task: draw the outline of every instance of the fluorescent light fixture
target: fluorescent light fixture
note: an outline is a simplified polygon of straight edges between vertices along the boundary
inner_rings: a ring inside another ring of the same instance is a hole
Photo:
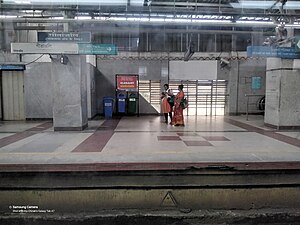
[[[296,23],[292,24],[286,24],[285,27],[289,27],[300,28],[300,23]]]
[[[28,14],[38,14],[42,13],[42,10],[21,10],[20,12]]]
[[[8,18],[6,19],[13,18],[17,18],[19,16],[7,15],[0,15],[0,18]]]
[[[131,6],[143,6],[144,2],[144,0],[130,0],[129,2]]]
[[[127,5],[128,3],[133,6],[143,6],[144,2],[144,0],[74,0],[25,0],[3,0],[3,4],[23,4],[42,5],[99,5],[117,5],[115,6],[123,5]]]
[[[29,0],[15,0],[14,3],[19,4],[31,4],[31,1]]]
[[[195,23],[204,24],[220,24],[218,25],[227,24],[236,24],[263,25],[276,26],[278,25],[274,23],[268,19],[268,20],[257,21],[255,20],[248,20],[252,18],[245,17],[244,19],[249,19],[247,20],[239,20],[235,22],[230,21],[232,20],[224,19],[217,20],[205,19],[196,19],[174,18],[166,18],[146,17],[127,17],[122,16],[118,17],[95,17],[95,19],[107,21],[119,21],[138,22],[142,22],[173,23],[186,23],[197,24]],[[86,18],[82,16],[82,19]],[[91,17],[87,17],[88,20]],[[80,19],[80,17],[77,18]],[[254,16],[253,19],[255,19]]]
[[[150,18],[149,21],[152,22],[165,22],[165,19],[163,18]]]
[[[138,22],[142,19],[140,18],[127,18],[127,21],[134,21]]]
[[[56,20],[61,20],[65,18],[63,17],[52,17],[49,19]]]
[[[140,21],[145,22],[149,22],[150,18],[140,18]]]
[[[232,21],[228,20],[205,20],[201,19],[203,20],[193,20],[190,22],[197,23],[232,23]]]
[[[80,20],[89,20],[93,19],[89,16],[77,16],[79,17],[75,17],[75,19]]]
[[[256,25],[254,24],[261,25],[274,25],[274,26],[278,25],[270,21],[247,21],[239,20],[235,22],[238,24],[251,24]]]
[[[237,8],[254,9],[268,9],[272,7],[274,5],[275,1],[247,1],[243,0],[238,3],[230,3],[230,4],[233,8]],[[300,1],[287,1],[284,6],[284,9],[292,9],[290,10],[300,9]],[[282,6],[282,5],[279,1],[274,7],[274,8],[278,8]]]
[[[125,21],[128,19],[125,17],[111,17],[106,20],[120,21]]]

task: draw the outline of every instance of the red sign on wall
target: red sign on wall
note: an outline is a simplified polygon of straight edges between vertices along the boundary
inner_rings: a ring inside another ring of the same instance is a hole
[[[117,88],[118,90],[131,91],[138,91],[138,84],[137,79],[138,81],[138,75],[118,75],[116,76]]]

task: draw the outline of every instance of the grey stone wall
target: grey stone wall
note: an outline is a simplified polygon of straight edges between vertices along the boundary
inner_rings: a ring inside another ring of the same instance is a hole
[[[218,72],[218,79],[223,80],[228,80],[228,92],[229,96],[228,101],[228,105],[226,109],[227,114],[235,114],[246,113],[246,99],[245,94],[250,94],[265,95],[266,59],[248,59],[246,60],[231,60],[229,66],[222,68],[219,65]],[[115,97],[115,74],[138,74],[139,70],[139,67],[147,67],[147,76],[140,76],[140,80],[161,80],[161,84],[167,83],[168,77],[162,77],[161,72],[161,68],[168,68],[168,60],[162,60],[108,60],[98,58],[97,62],[99,73],[97,76],[97,95],[98,105],[97,109],[100,114],[103,109],[101,102],[104,96],[111,96]],[[252,77],[261,77],[262,85],[260,90],[252,90],[251,87]],[[143,113],[155,113],[146,101],[141,101],[140,112]],[[249,111],[253,112],[257,111],[255,105],[250,105]],[[250,102],[255,103],[261,96],[250,98]]]
[[[226,110],[228,114],[240,114],[246,112],[246,107],[247,97],[245,97],[245,94],[251,95],[265,95],[266,71],[266,60],[262,58],[258,59],[236,60],[230,61],[230,68],[228,68],[218,76],[218,79],[222,78],[223,79],[228,80],[228,91],[229,97],[228,106]],[[255,104],[261,96],[255,97],[249,97],[249,112],[258,112]],[[257,90],[252,90],[252,77],[261,77],[261,88]]]
[[[25,115],[27,119],[53,119],[53,91],[50,85],[52,81],[51,66],[51,62],[40,62],[38,63],[33,63],[27,66],[24,72],[24,85]],[[85,84],[81,85],[87,85],[88,90],[87,95],[88,114],[88,118],[91,118],[96,115],[96,95],[95,74],[97,69],[91,64],[86,64],[84,57],[81,60],[81,72],[86,78]],[[58,73],[61,74],[61,72]]]
[[[25,118],[35,118],[37,119],[46,118],[53,119],[53,110],[52,112],[53,104],[53,92],[51,84],[52,80],[51,67],[51,63],[35,63],[28,65],[24,73],[24,87],[25,109]]]
[[[139,67],[147,68],[147,72],[139,77],[140,80],[161,80],[162,85],[167,82],[168,78],[167,76],[162,76],[162,68],[168,68],[168,60],[142,60],[116,59],[118,60],[108,59],[108,60],[97,58],[97,67],[99,71],[96,76],[97,96],[97,106],[98,113],[103,113],[103,108],[102,99],[106,96],[110,96],[115,97],[116,93],[115,80],[115,74],[139,74]],[[151,114],[158,112],[153,108],[151,106],[141,95],[140,98],[140,114]]]
[[[99,113],[103,113],[103,106],[102,101],[104,96],[110,96],[115,97],[115,74],[138,74],[140,67],[146,68],[147,72],[139,77],[142,80],[161,80],[162,85],[167,82],[168,78],[166,74],[162,75],[162,68],[168,69],[168,60],[152,59],[153,60],[141,59],[128,59],[131,55],[122,53],[121,56],[126,56],[125,59],[106,59],[98,56],[96,65],[82,65],[81,72],[85,74],[87,78],[87,91],[88,119]],[[246,101],[245,94],[265,94],[265,83],[266,63],[266,59],[249,59],[247,60],[231,60],[229,66],[222,69],[218,67],[218,79],[223,80],[228,80],[228,94],[230,95],[226,109],[227,114],[246,113]],[[49,82],[53,79],[50,71],[51,63],[41,62],[37,62],[27,66],[25,73],[24,89],[25,89],[26,118],[52,118],[53,94],[54,94],[49,86]],[[155,109],[140,96],[140,113],[157,113]],[[251,76],[262,76],[262,89],[254,91],[251,88]],[[143,55],[159,58],[160,54],[156,53],[149,53]],[[182,54],[173,53],[172,56],[182,56]],[[18,57],[14,55],[12,60],[17,61]],[[11,53],[8,59],[6,56],[6,60],[11,60]],[[213,55],[206,55],[211,57]]]

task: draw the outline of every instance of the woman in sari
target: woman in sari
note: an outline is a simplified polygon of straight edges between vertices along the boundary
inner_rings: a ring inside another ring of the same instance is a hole
[[[174,106],[174,113],[172,121],[172,125],[177,126],[184,126],[183,109],[181,105],[181,102],[184,98],[183,85],[179,85],[178,88],[179,91],[175,97]]]
[[[166,92],[162,92],[161,98],[162,100],[162,111],[164,115],[165,119],[165,123],[168,124],[168,113],[170,116],[172,122],[172,110],[170,105],[168,101],[168,94]]]

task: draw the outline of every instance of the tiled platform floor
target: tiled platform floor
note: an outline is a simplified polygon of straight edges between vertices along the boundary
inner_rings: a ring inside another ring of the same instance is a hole
[[[44,121],[36,122],[0,122],[0,164],[60,164],[105,163],[133,163],[174,162],[189,163],[212,162],[295,162],[300,161],[300,131],[287,131],[281,132],[263,127],[263,116],[250,116],[247,122],[244,117],[208,117],[202,116],[195,117],[191,116],[186,117],[186,127],[174,127],[163,123],[163,118],[158,116],[143,116],[139,117],[124,117],[120,119],[106,120],[97,120],[89,121],[89,128],[81,132],[54,132],[51,122]]]

